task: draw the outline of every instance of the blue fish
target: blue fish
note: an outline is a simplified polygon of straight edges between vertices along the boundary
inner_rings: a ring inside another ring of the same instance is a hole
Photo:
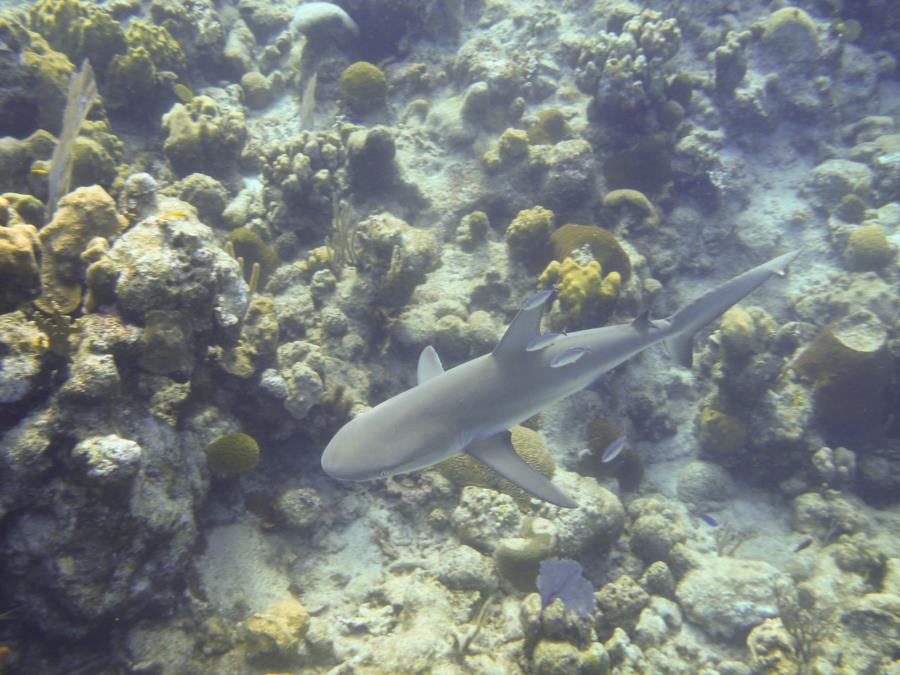
[[[700,514],[700,518],[710,526],[718,526],[718,521],[711,516],[707,514]]]
[[[604,451],[601,457],[601,463],[607,463],[613,461],[623,450],[627,440],[626,435],[621,435],[612,442]]]

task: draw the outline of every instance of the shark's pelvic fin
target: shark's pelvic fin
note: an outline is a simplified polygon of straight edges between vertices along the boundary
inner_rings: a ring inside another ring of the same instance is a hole
[[[557,488],[552,482],[530,467],[515,451],[512,444],[510,431],[506,430],[486,439],[472,444],[466,448],[466,452],[486,465],[500,475],[537,498],[565,508],[576,508],[577,504]]]
[[[440,358],[433,346],[429,345],[422,350],[419,358],[417,368],[417,381],[420,385],[430,379],[443,373],[444,371]]]
[[[524,352],[533,341],[540,336],[540,324],[545,304],[554,294],[553,289],[539,291],[528,298],[523,304],[493,352],[494,356],[501,359]]]
[[[775,274],[784,275],[788,265],[799,255],[799,251],[792,251],[751,269],[704,294],[678,311],[670,317],[669,321],[674,332],[672,336],[664,341],[665,346],[670,355],[682,366],[690,367],[692,363],[693,339],[696,333]]]
[[[632,326],[641,333],[645,333],[653,327],[650,318],[649,310],[644,309],[633,321]]]

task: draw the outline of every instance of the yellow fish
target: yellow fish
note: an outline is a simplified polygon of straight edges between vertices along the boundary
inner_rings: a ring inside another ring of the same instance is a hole
[[[184,211],[177,211],[173,211],[167,212],[158,216],[160,218],[183,217],[187,217],[190,215]]]
[[[39,167],[31,168],[31,172],[37,174],[46,174],[48,173],[48,169]]]

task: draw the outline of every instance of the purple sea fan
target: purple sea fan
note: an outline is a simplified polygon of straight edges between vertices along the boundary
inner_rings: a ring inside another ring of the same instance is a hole
[[[559,559],[553,558],[541,562],[537,582],[537,588],[540,594],[542,602],[542,609],[549,605],[557,598],[561,599],[566,609],[574,612],[583,618],[591,615],[595,609],[594,589],[590,581],[582,576],[582,566],[576,561],[569,559]]]

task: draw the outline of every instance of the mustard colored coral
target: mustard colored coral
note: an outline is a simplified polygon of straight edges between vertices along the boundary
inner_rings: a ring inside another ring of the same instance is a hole
[[[618,296],[621,283],[621,277],[618,272],[611,272],[603,277],[600,263],[593,259],[583,266],[567,256],[562,262],[552,261],[540,276],[538,282],[538,288],[556,287],[562,310],[572,318],[577,319],[589,307],[601,308],[610,305]]]
[[[383,71],[372,63],[361,61],[349,65],[341,74],[339,81],[345,102],[352,111],[363,114],[379,107],[384,103],[387,91],[387,82]]]

